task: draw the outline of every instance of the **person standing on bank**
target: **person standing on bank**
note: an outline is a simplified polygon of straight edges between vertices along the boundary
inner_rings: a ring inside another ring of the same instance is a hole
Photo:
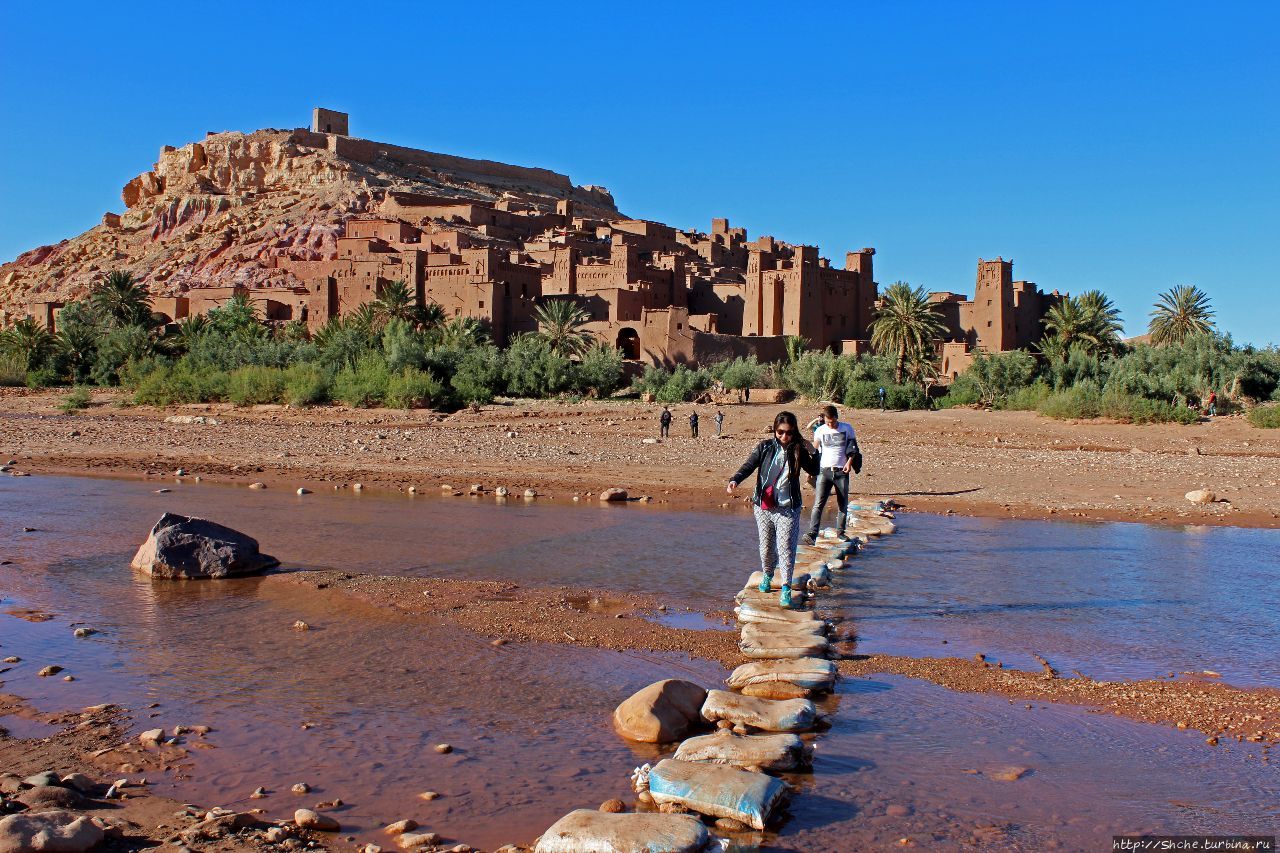
[[[848,513],[849,478],[853,463],[853,454],[858,451],[856,433],[850,424],[839,421],[838,411],[834,405],[826,405],[822,411],[821,416],[822,423],[814,430],[814,445],[820,455],[819,470],[815,485],[815,501],[808,529],[803,541],[807,545],[815,544],[823,512],[831,492],[834,488],[838,507],[838,513],[836,525],[837,537],[843,540],[847,538],[845,531]]]
[[[725,418],[725,416],[722,410],[717,409],[714,420],[715,420],[716,432],[716,437],[720,437],[722,433],[722,429]]]
[[[773,424],[773,435],[758,444],[741,468],[729,479],[726,491],[730,494],[754,471],[759,471],[752,501],[759,538],[759,547],[763,577],[759,589],[767,594],[771,589],[775,570],[781,573],[780,605],[790,608],[792,600],[791,584],[799,538],[802,513],[800,475],[802,471],[817,475],[819,459],[811,453],[799,434],[799,428],[795,415],[787,410],[776,415]]]
[[[660,438],[668,438],[670,427],[672,420],[672,415],[668,407],[664,406],[660,416]]]
[[[691,437],[695,439],[699,437],[698,415],[696,410],[689,415],[689,420],[691,432]]]

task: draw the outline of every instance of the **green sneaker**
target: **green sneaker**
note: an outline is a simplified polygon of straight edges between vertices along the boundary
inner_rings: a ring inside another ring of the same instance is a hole
[[[792,605],[792,595],[790,585],[783,585],[781,588],[779,603],[782,608],[790,608]]]
[[[761,581],[758,587],[759,591],[763,593],[768,593],[771,589],[773,573],[763,573]]]

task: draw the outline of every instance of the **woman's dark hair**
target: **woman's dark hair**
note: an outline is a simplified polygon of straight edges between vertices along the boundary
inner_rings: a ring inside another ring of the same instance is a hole
[[[801,449],[804,443],[800,434],[798,422],[795,414],[789,411],[782,411],[776,415],[773,424],[774,440],[777,441],[776,431],[781,424],[788,424],[793,431],[791,443],[786,447],[788,463],[792,472],[796,472],[800,470],[799,464]]]

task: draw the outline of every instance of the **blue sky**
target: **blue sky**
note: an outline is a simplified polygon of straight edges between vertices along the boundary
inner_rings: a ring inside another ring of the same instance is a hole
[[[971,293],[978,257],[1013,257],[1015,276],[1071,293],[1098,287],[1117,300],[1129,334],[1142,333],[1155,295],[1178,283],[1194,283],[1210,293],[1221,325],[1240,342],[1280,343],[1280,52],[1280,4],[907,2],[816,4],[572,4],[109,3],[5,4],[0,49],[0,260],[86,230],[107,210],[122,210],[122,183],[151,166],[162,144],[182,145],[212,130],[303,126],[314,104],[350,112],[353,135],[438,151],[550,168],[611,189],[624,213],[705,230],[714,216],[792,242],[814,243],[838,263],[848,249],[876,246],[876,278]]]

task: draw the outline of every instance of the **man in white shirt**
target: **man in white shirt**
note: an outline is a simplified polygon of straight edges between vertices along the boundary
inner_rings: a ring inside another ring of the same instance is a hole
[[[848,511],[849,477],[852,466],[852,455],[858,448],[855,431],[851,425],[839,421],[837,408],[833,405],[827,405],[822,411],[822,422],[814,431],[814,447],[820,454],[820,468],[815,485],[815,504],[811,515],[809,529],[803,541],[807,546],[815,543],[824,509],[831,491],[835,490],[838,507],[836,529],[838,537],[844,540]]]

